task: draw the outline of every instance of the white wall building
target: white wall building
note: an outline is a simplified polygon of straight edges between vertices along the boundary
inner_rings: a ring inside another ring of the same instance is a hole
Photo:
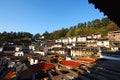
[[[71,57],[66,56],[66,60],[72,60]]]
[[[14,56],[23,56],[24,55],[23,51],[17,51],[19,52],[15,52]]]
[[[112,49],[110,50],[114,51],[118,51],[119,49],[119,47],[115,46],[110,48]]]
[[[97,46],[109,48],[110,47],[109,40],[107,39],[99,39],[97,42]]]
[[[55,43],[58,43],[59,41],[59,43],[63,41],[60,39],[57,40],[55,40]]]
[[[35,46],[31,45],[30,44],[29,49],[34,51],[35,50]]]
[[[15,66],[15,62],[8,62],[8,68],[13,68]]]
[[[21,51],[22,50],[22,46],[16,46],[15,49],[15,51]]]
[[[63,54],[67,54],[67,52],[66,48],[62,47],[61,48],[57,47],[56,48],[52,48],[50,52],[53,53]]]
[[[59,50],[58,53],[59,54],[65,54],[67,53],[63,50]]]
[[[63,45],[63,43],[56,43],[52,46],[51,47],[51,48],[58,47],[62,47]]]
[[[110,41],[120,41],[120,30],[116,31],[112,31],[108,33],[108,37]]]
[[[68,44],[66,47],[69,49],[71,49],[73,46],[73,44]]]
[[[34,53],[37,53],[43,56],[45,55],[45,52],[43,51],[34,51]]]
[[[62,41],[64,44],[68,44],[69,40],[67,39],[62,39]]]
[[[77,38],[75,37],[70,37],[72,38],[68,38],[68,42],[70,43],[74,43],[77,42]]]
[[[92,36],[87,36],[87,39],[92,39]]]
[[[87,38],[86,40],[86,36],[78,36],[77,38],[77,42],[86,42]]]
[[[94,34],[91,36],[95,39],[97,39],[101,38],[101,34]]]
[[[3,50],[3,47],[0,47],[0,52],[4,51]]]
[[[97,41],[94,39],[87,39],[87,43],[93,43]]]
[[[38,63],[38,59],[30,59],[30,65],[33,65]]]

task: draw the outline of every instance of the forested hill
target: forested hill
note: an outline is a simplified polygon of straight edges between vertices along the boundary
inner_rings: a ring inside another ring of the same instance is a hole
[[[120,29],[118,26],[109,19],[107,18],[102,18],[101,20],[99,19],[95,19],[95,20],[82,23],[78,23],[77,25],[72,26],[69,28],[63,28],[59,30],[57,30],[51,33],[48,33],[47,30],[44,34],[43,32],[43,36],[47,39],[58,39],[63,38],[76,36],[83,35],[89,35],[101,33],[104,38],[105,35],[106,37],[109,31],[114,31]]]
[[[105,18],[100,19],[102,20],[98,19],[95,19],[95,20],[82,23],[78,23],[77,25],[72,26],[69,28],[63,28],[59,30],[54,31],[50,33],[48,31],[44,32],[41,36],[39,33],[37,33],[34,35],[28,32],[17,32],[19,33],[13,32],[5,32],[7,31],[0,33],[0,43],[3,42],[18,40],[29,40],[34,39],[32,40],[37,39],[38,39],[42,36],[44,36],[45,39],[50,39],[52,40],[57,39],[70,37],[82,35],[89,35],[101,33],[103,37],[107,35],[109,31],[113,31],[118,30],[120,29],[116,24],[111,21],[109,20],[111,19]]]

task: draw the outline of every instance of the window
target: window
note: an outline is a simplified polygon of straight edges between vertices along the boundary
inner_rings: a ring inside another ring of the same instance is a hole
[[[104,44],[103,40],[102,43],[103,44]]]
[[[112,36],[115,37],[115,35]]]
[[[17,55],[20,56],[20,54]]]

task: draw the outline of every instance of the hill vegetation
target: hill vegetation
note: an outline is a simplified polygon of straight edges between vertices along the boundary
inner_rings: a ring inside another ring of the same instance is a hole
[[[27,40],[34,39],[38,39],[42,36],[44,36],[45,39],[51,39],[51,40],[63,38],[72,37],[82,35],[88,35],[97,34],[101,33],[103,37],[107,35],[109,31],[114,31],[120,29],[116,24],[109,19],[107,18],[103,18],[100,20],[101,19],[96,19],[90,22],[90,21],[82,23],[78,23],[77,25],[72,26],[69,28],[63,28],[59,30],[56,30],[50,33],[47,31],[46,31],[41,35],[38,33],[34,35],[28,32],[17,32],[19,33],[13,32],[9,32],[3,31],[5,32],[0,33],[0,42],[4,42],[18,40]]]
[[[57,30],[51,33],[48,33],[47,30],[44,34],[43,32],[43,36],[47,39],[57,39],[71,37],[82,35],[88,35],[97,34],[101,33],[102,35],[102,37],[107,36],[108,32],[110,31],[114,31],[120,29],[116,24],[109,19],[107,18],[103,18],[100,20],[101,19],[96,19],[90,22],[90,21],[82,23],[78,23],[77,25],[72,26],[69,28],[62,28],[61,30]]]

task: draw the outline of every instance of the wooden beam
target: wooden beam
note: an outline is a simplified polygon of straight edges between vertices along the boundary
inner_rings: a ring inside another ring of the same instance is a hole
[[[18,71],[15,79],[13,80],[18,80],[19,76],[20,78],[20,74],[21,74],[24,67],[23,65],[19,71]]]
[[[67,68],[63,67],[60,69],[70,72],[74,77],[78,77],[78,73],[75,72]]]
[[[64,78],[63,77],[62,75],[56,75],[58,76],[54,76],[55,80],[59,80]]]
[[[69,80],[69,78],[68,78],[61,72],[57,70],[55,70],[58,74],[62,76],[65,80]]]
[[[103,72],[100,72],[99,70],[99,72],[95,70],[91,70],[93,69],[89,70],[93,73],[97,74],[109,79],[115,80],[119,80],[119,77],[111,74],[107,74]]]
[[[51,80],[55,80],[55,79],[51,73],[52,72],[48,71],[48,74]]]
[[[83,69],[87,71],[88,69],[88,67],[84,66],[80,66],[81,69]]]
[[[78,73],[75,72],[71,70],[60,64],[57,65],[61,66],[61,69],[66,71],[70,72],[73,76],[78,77]]]
[[[92,67],[91,69],[96,70],[97,68],[98,71],[105,72],[111,74],[120,76],[120,73],[119,72],[115,72],[110,70],[104,69],[100,69],[96,67]]]
[[[77,68],[73,68],[82,74],[84,74],[84,70],[83,70]]]
[[[32,80],[37,80],[35,78],[35,74],[33,72],[32,76]]]
[[[0,67],[0,73],[4,68],[6,67]]]
[[[90,72],[88,73],[89,72],[85,72],[84,75],[91,77],[96,80],[108,80],[106,78],[100,75],[97,75]],[[98,73],[98,72],[97,71],[97,73]]]
[[[78,79],[87,80],[91,80],[86,77],[82,75],[80,75],[79,74]]]

